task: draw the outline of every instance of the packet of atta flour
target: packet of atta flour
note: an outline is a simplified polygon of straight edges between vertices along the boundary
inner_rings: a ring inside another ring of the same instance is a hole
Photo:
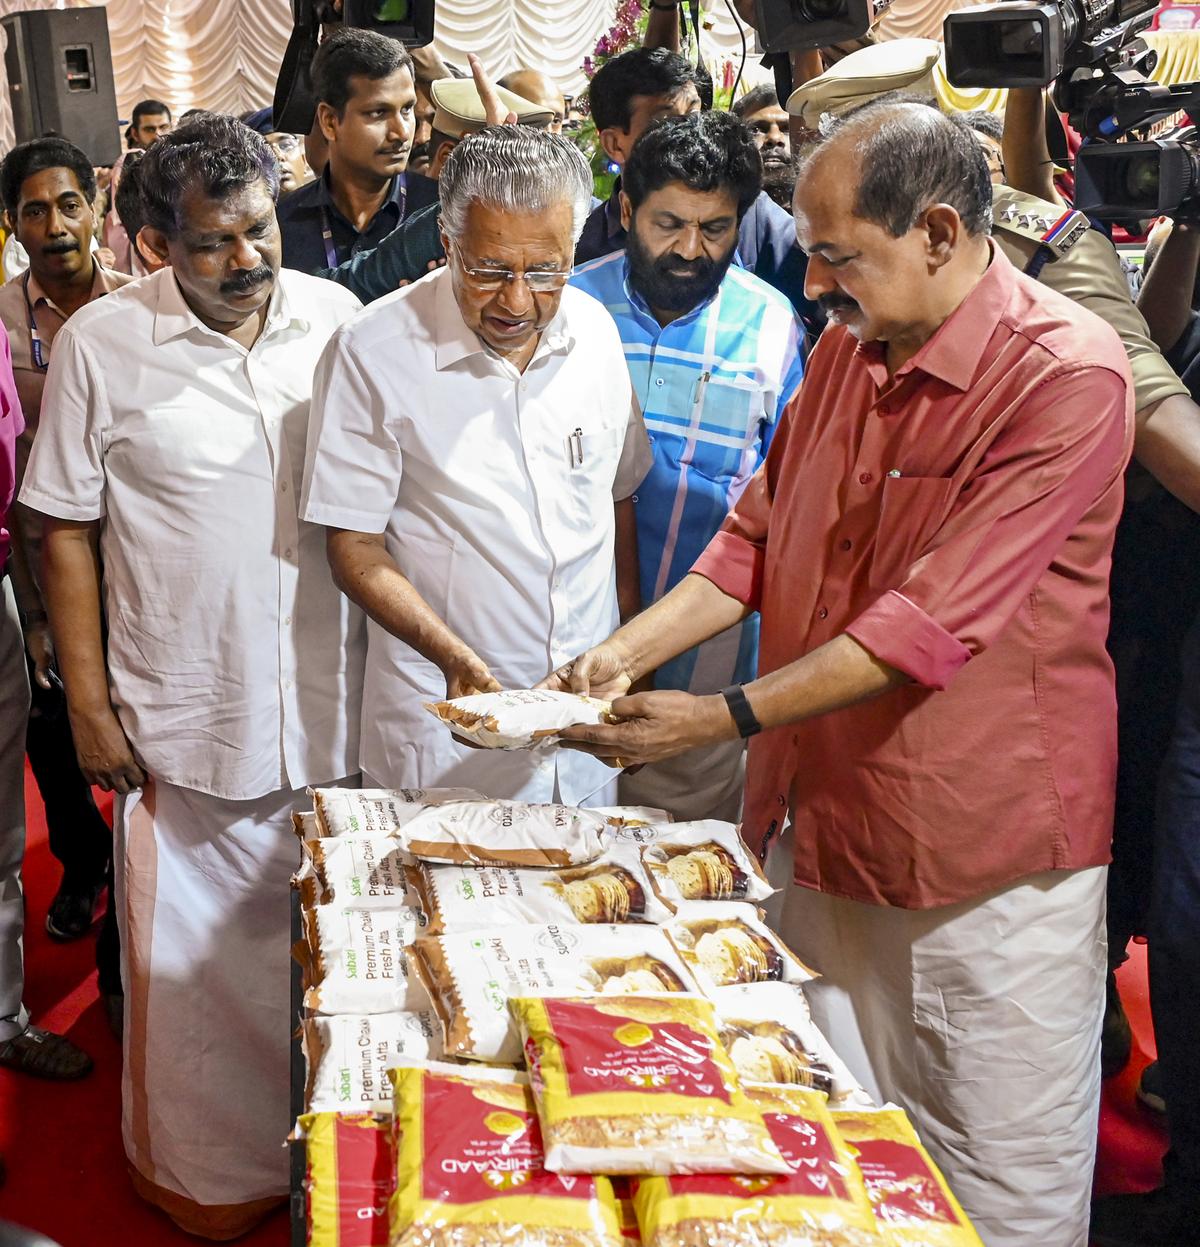
[[[385,1247],[388,1242],[388,1201],[394,1188],[395,1172],[390,1105],[386,1114],[321,1112],[304,1115],[298,1121],[298,1135],[305,1140],[307,1236],[308,1247]]]
[[[431,1010],[408,1013],[314,1016],[304,1019],[301,1041],[307,1068],[306,1105],[307,1112],[391,1112],[392,1090],[386,1073],[401,1057],[436,1058],[442,1055],[440,1024]]]
[[[589,810],[559,805],[503,801],[462,801],[425,808],[398,833],[406,850],[415,858],[450,864],[553,868],[587,864],[599,857],[605,848],[602,836],[606,823],[604,817]]]
[[[521,1031],[544,1139],[547,1169],[564,1173],[662,1174],[679,1172],[765,1174],[790,1172],[757,1111],[745,1096],[735,1070],[719,1038],[712,1004],[701,997],[684,995],[625,995],[608,997],[516,997],[509,1002]]]
[[[302,903],[309,907],[325,904],[336,904],[344,908],[367,908],[394,909],[413,905],[414,899],[409,893],[406,866],[413,861],[399,841],[386,837],[346,835],[334,838],[305,840],[302,845],[302,863],[292,881],[300,893]]]
[[[798,984],[817,978],[762,920],[760,912],[753,905],[734,902],[682,902],[665,929],[706,993],[716,988],[741,984],[777,981]]]
[[[984,1247],[981,1240],[902,1109],[889,1105],[881,1109],[834,1111],[832,1115],[836,1129],[853,1154],[865,1182],[879,1233],[890,1247]]]
[[[329,1014],[393,1013],[419,1011],[430,1007],[429,997],[411,965],[407,948],[423,927],[424,917],[417,909],[348,909],[330,904],[301,911],[305,937],[293,951],[305,970],[305,1007],[314,1012]]]
[[[611,849],[590,865],[557,870],[486,866],[457,866],[421,863],[408,871],[414,900],[428,917],[428,934],[516,923],[661,923],[671,915],[652,888],[638,852],[630,846]]]
[[[769,1134],[786,1161],[790,1172],[781,1176],[712,1175],[646,1177],[635,1183],[634,1202],[645,1247],[848,1247],[871,1243],[882,1247],[864,1184],[850,1150],[838,1134],[821,1093],[799,1087],[746,1085],[746,1095],[761,1113]]]
[[[310,788],[308,793],[313,799],[317,835],[324,837],[347,835],[389,836],[394,834],[425,808],[454,801],[483,800],[483,794],[467,788],[416,789],[378,789]]]
[[[775,891],[767,881],[756,859],[743,842],[736,826],[716,820],[701,820],[692,822],[624,828],[624,835],[643,844],[643,858],[661,898],[673,908],[686,901],[763,901]]]
[[[621,1247],[615,1200],[607,1177],[565,1177],[545,1170],[539,1123],[526,1078],[514,1072],[433,1064],[422,1066],[407,1064],[389,1072],[395,1090],[396,1184],[390,1207],[390,1244],[400,1247]]]
[[[719,1015],[722,1038],[741,1077],[748,1082],[784,1083],[814,1088],[827,1094],[831,1107],[874,1107],[872,1101],[812,1019],[807,1002],[798,986],[772,982],[719,988],[708,993]]]
[[[695,991],[695,982],[664,932],[651,926],[546,924],[504,926],[423,937],[412,943],[413,960],[442,1022],[446,1055],[512,1066],[521,1060],[521,1039],[506,1004],[510,996],[679,991]]]
[[[511,750],[528,748],[550,740],[564,728],[581,725],[595,725],[607,721],[611,711],[611,703],[570,693],[547,690],[509,690],[501,692],[477,694],[437,703],[424,703],[424,707],[461,739],[485,747]]]

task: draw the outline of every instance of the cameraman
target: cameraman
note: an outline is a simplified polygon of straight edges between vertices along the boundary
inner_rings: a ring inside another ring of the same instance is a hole
[[[1200,1206],[1200,1088],[1195,1067],[1195,1039],[1200,1027],[1200,790],[1196,784],[1200,715],[1200,572],[1195,555],[1200,535],[1200,517],[1159,508],[1159,524],[1137,552],[1143,582],[1156,576],[1157,590],[1141,596],[1142,638],[1149,658],[1143,658],[1132,695],[1157,706],[1158,712],[1148,725],[1155,735],[1154,765],[1142,777],[1147,784],[1138,839],[1114,847],[1127,850],[1125,871],[1136,886],[1138,929],[1148,933],[1151,1006],[1159,1061],[1143,1072],[1139,1094],[1146,1098],[1147,1084],[1162,1091],[1172,1147],[1164,1161],[1164,1186],[1146,1194],[1116,1195],[1095,1203],[1091,1234],[1098,1247],[1174,1247],[1195,1243]],[[1147,253],[1146,277],[1138,302],[1155,340],[1195,398],[1200,398],[1200,314],[1196,309],[1196,281],[1200,250],[1200,228],[1180,220],[1153,238]],[[1113,890],[1122,877],[1114,871],[1110,884],[1111,923],[1121,919],[1120,903],[1130,901]],[[1139,617],[1130,602],[1130,618]]]

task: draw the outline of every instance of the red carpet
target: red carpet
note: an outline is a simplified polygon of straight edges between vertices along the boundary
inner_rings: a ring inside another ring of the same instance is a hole
[[[49,853],[41,807],[33,781],[27,777],[29,835],[25,874],[27,897],[26,1002],[36,1022],[67,1034],[93,1057],[97,1068],[90,1077],[73,1084],[48,1083],[0,1071],[0,1151],[8,1165],[8,1182],[0,1191],[0,1217],[38,1229],[66,1247],[195,1247],[196,1241],[135,1198],[128,1181],[120,1135],[119,1046],[108,1030],[99,1001],[95,980],[93,940],[57,946],[44,935],[44,918],[58,881],[58,865]],[[1153,1055],[1147,999],[1144,949],[1134,947],[1134,955],[1121,972],[1122,991],[1135,1031],[1135,1053],[1128,1069],[1105,1087],[1096,1182],[1098,1192],[1145,1190],[1157,1185],[1165,1137],[1155,1122],[1132,1095],[1139,1071]],[[281,1212],[241,1242],[250,1247],[285,1247],[289,1239],[286,1214]]]

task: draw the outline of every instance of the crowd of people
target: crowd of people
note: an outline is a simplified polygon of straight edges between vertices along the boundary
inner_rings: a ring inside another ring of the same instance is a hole
[[[780,931],[821,978],[808,991],[815,1018],[874,1097],[904,1104],[988,1247],[1086,1247],[1191,1244],[1200,1204],[1200,1103],[1195,1056],[1200,904],[1200,579],[1193,554],[1200,500],[1200,230],[1186,219],[1156,228],[1139,288],[1101,227],[1070,207],[1048,155],[1042,92],[1010,91],[1005,116],[943,112],[932,89],[937,46],[915,39],[867,47],[828,67],[793,56],[794,91],[758,85],[719,112],[704,72],[677,51],[676,6],[655,4],[649,44],[604,62],[586,94],[599,146],[620,177],[601,201],[561,89],[535,67],[462,75],[371,30],[338,29],[313,60],[314,128],[306,137],[274,131],[269,114],[183,116],[150,99],[134,109],[127,152],[102,185],[84,153],[60,136],[18,145],[0,167],[6,226],[0,373],[0,705],[0,1065],[55,1080],[87,1075],[90,1056],[32,1022],[22,1004],[23,765],[27,752],[63,877],[45,923],[52,939],[84,938],[109,890],[97,947],[100,992],[123,1045],[123,1133],[135,1186],[186,1230],[214,1239],[244,1233],[287,1191],[291,817],[307,786],[468,787],[497,798],[643,806],[735,821],[785,891]],[[1164,1188],[1090,1203],[1101,1075],[1126,1063],[1130,1039],[1112,974],[1137,934],[1149,935],[1158,1060],[1142,1082],[1171,1125]],[[616,722],[567,731],[570,748],[514,754],[465,748],[421,709],[441,697],[540,685],[611,698]],[[116,793],[112,833],[91,792]]]

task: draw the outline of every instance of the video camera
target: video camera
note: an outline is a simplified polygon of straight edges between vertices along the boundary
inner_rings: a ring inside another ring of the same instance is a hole
[[[1200,84],[1161,85],[1149,79],[1158,57],[1139,36],[1151,22],[1158,0],[1004,0],[953,12],[945,18],[944,33],[947,78],[953,85],[967,87],[1042,87],[1053,83],[1053,103],[1086,138],[1075,159],[1075,207],[1100,219],[1132,223],[1162,214],[1200,218],[1200,153],[1195,126],[1200,120]],[[1192,124],[1164,135],[1151,132],[1182,112]]]
[[[766,53],[784,52],[795,49],[826,47],[861,37],[867,33],[878,15],[891,0],[756,0],[756,25],[761,49]]]
[[[1003,0],[953,12],[946,17],[943,28],[947,79],[958,87],[1042,87],[1074,68],[1101,64],[1149,24],[1160,0]]]
[[[374,31],[414,47],[423,47],[432,41],[435,23],[435,0],[343,0],[339,10],[333,0],[292,0],[293,30],[286,48],[275,90],[273,105],[273,124],[277,130],[305,134],[312,129],[316,105],[312,91],[310,71],[312,58],[318,47],[322,26],[333,23]]]

